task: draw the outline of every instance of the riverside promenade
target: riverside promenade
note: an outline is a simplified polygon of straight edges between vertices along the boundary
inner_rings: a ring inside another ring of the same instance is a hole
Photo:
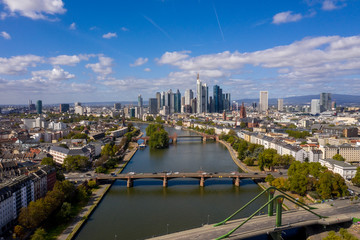
[[[96,208],[112,185],[112,183],[110,184],[99,185],[99,188],[93,193],[88,202],[83,208],[80,212],[73,220],[69,225],[57,238],[59,240],[69,240],[74,239],[77,233],[81,228],[88,218]],[[125,153],[123,161],[113,170],[113,173],[121,173],[128,163],[132,158],[136,152],[138,148],[137,147],[138,143],[130,143],[131,150],[130,150]]]

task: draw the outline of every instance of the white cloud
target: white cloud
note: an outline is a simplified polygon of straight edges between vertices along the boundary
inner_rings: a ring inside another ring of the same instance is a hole
[[[10,16],[16,13],[22,16],[28,17],[32,19],[48,19],[48,15],[63,14],[67,11],[64,7],[64,4],[62,0],[2,0],[6,7],[6,9],[10,12]]]
[[[132,67],[140,66],[148,62],[148,58],[144,58],[140,57],[141,58],[136,59],[134,63],[132,64],[128,64]]]
[[[102,80],[108,75],[112,73],[112,65],[113,59],[109,57],[104,57],[103,55],[99,55],[99,62],[97,63],[92,64],[88,64],[87,63],[86,68],[91,68],[93,71],[94,72],[98,74],[98,79]]]
[[[34,55],[24,55],[22,56],[14,56],[10,58],[0,58],[0,74],[11,75],[15,75],[24,74],[27,72],[27,68],[30,67],[35,67],[37,63],[44,62],[43,57],[38,56]]]
[[[322,10],[329,11],[330,11],[341,8],[347,5],[345,3],[340,5],[337,5],[338,0],[324,0],[322,4]]]
[[[181,60],[185,59],[189,57],[188,53],[191,53],[191,51],[182,51],[178,52],[176,51],[174,52],[166,52],[162,55],[160,59],[156,59],[156,61],[160,64],[171,64],[176,63]]]
[[[76,30],[77,27],[75,22],[74,21],[71,25],[70,23],[69,29],[72,30]]]
[[[5,39],[10,40],[11,38],[10,34],[6,33],[8,32],[2,31],[0,34],[0,36],[4,38]]]
[[[145,68],[144,71],[147,72],[151,72],[151,69],[149,68]]]
[[[109,33],[103,35],[102,37],[106,39],[110,39],[115,37],[116,39],[117,35],[118,34],[114,33],[109,32]]]
[[[284,12],[281,12],[273,16],[273,20],[272,23],[275,24],[279,24],[291,22],[295,22],[301,20],[303,18],[302,14],[293,14],[292,11],[288,11]]]
[[[66,80],[70,79],[75,78],[75,75],[65,71],[59,67],[56,67],[51,70],[47,70],[33,71],[32,74],[34,77],[38,77],[45,78],[51,81],[59,81]]]
[[[129,29],[125,27],[122,27],[121,30],[125,32],[128,31],[129,31]]]
[[[77,55],[71,55],[73,56],[67,55],[60,55],[56,57],[53,57],[49,58],[50,63],[53,65],[61,65],[74,66],[80,62],[80,61],[85,60],[87,61],[90,57],[94,57],[96,55],[92,54],[81,54]]]

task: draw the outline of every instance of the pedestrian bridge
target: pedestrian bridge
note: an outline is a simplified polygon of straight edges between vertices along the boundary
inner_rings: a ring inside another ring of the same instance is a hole
[[[201,187],[205,187],[205,181],[208,179],[222,179],[226,178],[228,179],[232,179],[235,186],[240,186],[240,180],[248,178],[255,179],[264,179],[269,175],[265,173],[246,173],[232,172],[228,173],[224,172],[222,173],[218,172],[214,173],[202,172],[174,172],[152,173],[138,173],[130,172],[132,173],[119,174],[115,176],[108,175],[102,174],[97,175],[97,181],[112,180],[127,180],[127,187],[132,187],[134,180],[143,179],[159,179],[163,181],[163,187],[167,187],[168,183],[168,180],[175,179],[189,178],[198,179]],[[277,173],[271,174],[275,177],[279,174]]]

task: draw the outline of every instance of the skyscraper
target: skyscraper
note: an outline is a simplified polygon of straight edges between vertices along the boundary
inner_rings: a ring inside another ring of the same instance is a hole
[[[138,96],[138,107],[143,107],[143,99],[140,93]]]
[[[120,110],[121,108],[121,103],[114,103],[114,109],[116,110]]]
[[[324,111],[331,110],[331,93],[321,93],[320,96],[320,108],[321,112]]]
[[[260,96],[259,107],[259,111],[262,112],[266,112],[268,109],[268,91],[260,91]]]
[[[156,93],[157,105],[157,110],[159,111],[161,108],[162,107],[161,102],[161,93],[159,92]]]
[[[191,89],[187,89],[185,92],[185,105],[191,105],[191,100],[192,100],[194,96],[193,95],[193,91]]]
[[[283,111],[283,99],[278,99],[278,109],[277,107],[278,111]]]
[[[244,102],[242,102],[242,104],[240,108],[240,117],[241,119],[246,118],[246,110],[244,104]]]
[[[213,88],[213,98],[214,108],[214,112],[221,113],[222,113],[223,109],[223,97],[222,90],[218,85],[214,85]]]
[[[42,114],[42,101],[40,100],[38,100],[36,105],[36,109],[38,114]]]
[[[208,88],[206,84],[202,84],[202,83],[199,78],[199,73],[197,76],[197,113],[200,113],[207,112],[208,104]]]
[[[311,114],[314,115],[319,114],[321,112],[320,108],[321,104],[320,106],[320,100],[318,99],[312,99],[311,102]]]
[[[181,112],[181,94],[178,88],[176,93],[174,93],[174,112],[177,113]]]
[[[156,98],[150,98],[149,101],[149,113],[152,114],[157,114],[158,99]]]

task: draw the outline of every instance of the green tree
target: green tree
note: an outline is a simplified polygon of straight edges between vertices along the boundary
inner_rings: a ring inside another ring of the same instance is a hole
[[[345,158],[343,157],[339,154],[336,154],[331,158],[338,161],[345,161]]]
[[[46,240],[47,235],[46,231],[42,228],[38,228],[31,237],[31,240]]]
[[[355,176],[352,180],[352,183],[357,186],[360,186],[360,167],[357,167],[357,170]]]
[[[250,157],[246,157],[243,162],[248,166],[253,166],[255,161],[254,158]]]
[[[153,116],[147,116],[146,119],[146,121],[154,121],[154,120]]]
[[[72,208],[71,204],[72,203],[64,202],[61,207],[59,214],[62,219],[66,220],[66,221],[70,219],[72,214]]]
[[[176,122],[177,127],[178,126],[182,126],[183,122],[180,120]]]
[[[54,162],[53,158],[49,157],[44,157],[41,162],[41,165],[46,165],[55,166],[55,160]]]
[[[163,125],[159,124],[149,124],[146,129],[146,135],[148,136],[152,136],[150,135],[157,131],[164,130],[164,129]]]
[[[14,233],[15,233],[17,238],[22,239],[24,239],[26,232],[24,227],[20,225],[16,225],[14,228]]]
[[[106,173],[107,169],[102,166],[100,166],[96,168],[95,171],[97,173]]]
[[[101,151],[101,155],[110,156],[115,156],[116,153],[118,149],[116,145],[112,142],[113,143],[109,143],[104,146]]]
[[[241,122],[240,125],[241,128],[246,128],[247,126],[248,125],[244,122]]]
[[[74,156],[67,156],[64,160],[63,168],[64,166],[67,171],[74,171],[82,169],[88,167],[90,164],[88,157],[77,155]]]
[[[268,177],[265,178],[265,181],[271,185],[271,183],[276,179],[273,177],[274,176],[270,174],[266,176]]]
[[[342,239],[341,237],[337,235],[335,231],[330,231],[326,237],[322,239],[325,240],[342,240]]]
[[[274,149],[266,149],[261,153],[259,154],[258,163],[260,170],[262,170],[263,171],[265,167],[270,169],[271,168],[274,166],[274,159],[277,153],[278,152]]]
[[[154,149],[158,149],[167,148],[169,145],[169,138],[168,133],[164,130],[161,130],[154,132],[150,135],[149,144],[150,148]]]

